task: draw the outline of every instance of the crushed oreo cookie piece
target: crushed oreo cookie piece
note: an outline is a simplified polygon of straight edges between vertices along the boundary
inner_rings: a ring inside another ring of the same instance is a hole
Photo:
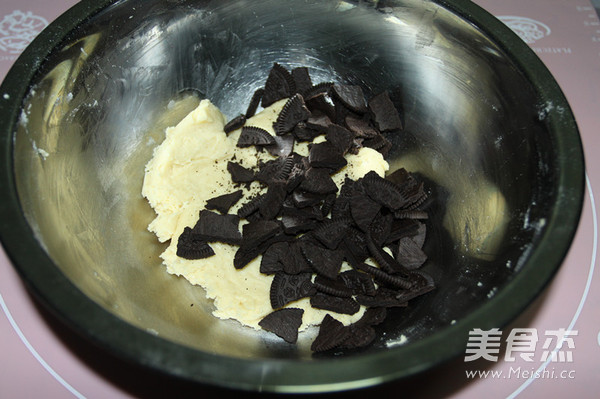
[[[380,133],[378,133],[375,137],[362,140],[362,146],[373,149],[381,153],[385,157],[387,157],[390,150],[391,150],[392,144],[385,136]]]
[[[296,240],[291,243],[290,242],[289,251],[282,259],[283,267],[283,271],[288,274],[312,273],[312,269],[310,265],[307,261],[302,255],[302,248],[303,242],[300,240]]]
[[[283,241],[281,242],[277,242],[269,246],[267,250],[263,254],[261,261],[260,268],[260,272],[264,274],[273,274],[277,272],[283,271],[284,266],[283,261],[288,254],[290,250],[290,243]]]
[[[301,93],[307,102],[308,101],[313,100],[318,98],[322,99],[330,93],[333,83],[329,82],[322,82],[312,86],[308,89]],[[319,109],[317,106],[315,109]]]
[[[376,128],[370,125],[369,120],[365,120],[364,118],[357,118],[350,115],[345,118],[345,123],[348,129],[354,133],[356,137],[369,139],[380,135]]]
[[[253,126],[244,126],[238,139],[237,146],[243,148],[253,146],[266,146],[274,144],[275,140],[273,136],[267,131],[259,127]]]
[[[306,121],[310,115],[310,112],[306,106],[303,97],[299,94],[295,94],[285,104],[273,125],[276,135],[283,135],[292,131],[296,125],[300,122]]]
[[[207,242],[199,237],[193,231],[191,227],[185,227],[183,232],[179,236],[177,244],[177,256],[189,260],[202,259],[210,257],[214,255],[214,251]]]
[[[318,273],[313,282],[314,285],[317,291],[334,296],[340,297],[344,297],[348,298],[354,296],[353,288],[346,284],[344,280],[338,276],[333,279],[326,277]]]
[[[307,122],[299,122],[292,131],[292,134],[295,139],[300,142],[310,142],[314,140],[318,136],[322,133],[315,129],[308,127]]]
[[[245,224],[242,228],[243,232],[242,237],[242,245],[250,247],[255,247],[265,242],[279,233],[282,229],[281,223],[273,220],[258,220]]]
[[[353,349],[362,348],[371,344],[375,340],[377,335],[375,330],[371,326],[365,325],[359,325],[353,324],[348,327],[350,331],[349,337],[339,345],[339,349]]]
[[[360,310],[360,304],[353,299],[348,297],[342,297],[330,295],[323,293],[317,293],[310,297],[310,303],[312,307],[319,309],[327,310],[342,314],[347,314],[352,315],[356,313]]]
[[[326,168],[333,172],[337,171],[347,165],[347,161],[343,155],[331,142],[327,141],[311,145],[308,158],[310,165],[317,168]]]
[[[301,247],[302,254],[308,263],[318,275],[322,275],[328,278],[332,279],[336,278],[341,268],[344,256],[344,252],[340,251],[330,250],[310,242],[305,242]]]
[[[267,220],[271,219],[275,219],[281,211],[286,194],[286,187],[284,182],[275,182],[268,186],[267,192],[264,195],[264,199],[259,205],[259,209],[260,214],[263,218]]]
[[[349,227],[352,223],[350,219],[345,218],[343,219],[339,219],[327,220],[319,224],[319,225],[313,232],[313,236],[324,245],[327,249],[336,249],[345,237]]]
[[[310,193],[317,194],[325,196],[329,194],[335,194],[338,190],[337,186],[331,177],[328,169],[310,167],[305,173],[305,177],[299,186],[303,190]]]
[[[332,85],[332,91],[334,95],[337,99],[341,101],[344,106],[353,111],[361,114],[368,111],[367,102],[365,98],[364,93],[361,87],[356,85],[351,85],[337,84],[338,83]]]
[[[240,218],[244,218],[248,219],[254,214],[259,211],[261,204],[266,200],[266,194],[260,194],[252,198],[242,205],[238,210],[237,214]]]
[[[333,123],[332,123],[327,126],[326,135],[326,140],[334,146],[338,152],[342,154],[346,154],[350,149],[352,145],[354,137],[353,133],[344,127]]]
[[[410,270],[414,270],[420,267],[424,264],[427,259],[427,255],[423,251],[419,245],[410,237],[404,237],[399,240],[398,244],[398,248],[396,257],[399,263],[407,269]]]
[[[297,67],[292,69],[291,73],[295,83],[295,88],[297,93],[302,93],[310,89],[313,85],[308,68],[306,67]]]
[[[272,155],[278,157],[287,157],[292,154],[295,142],[295,139],[293,135],[284,135],[282,136],[273,136],[274,143],[270,145],[266,145],[264,148]]]
[[[229,214],[224,215],[207,210],[202,210],[198,221],[192,231],[201,239],[207,242],[223,242],[229,244],[239,245],[242,241],[242,235],[239,230],[239,223],[240,219],[237,215]]]
[[[312,343],[310,348],[314,352],[321,352],[328,351],[337,347],[342,344],[345,340],[349,338],[351,331],[340,322],[328,314],[327,314],[322,321],[320,325],[318,335]]]
[[[263,88],[259,88],[254,92],[247,109],[245,114],[245,118],[248,119],[255,115],[256,112],[261,102],[263,94],[264,94],[264,90]]]
[[[285,308],[276,310],[263,318],[259,323],[262,328],[275,334],[287,342],[292,344],[297,342],[298,334],[298,330],[302,323],[302,318],[304,311],[303,309],[295,308]]]
[[[246,121],[246,116],[242,114],[240,114],[240,115],[228,122],[224,127],[224,131],[225,133],[229,133],[242,127],[243,127]]]
[[[243,190],[236,190],[236,191],[216,197],[209,199],[206,204],[205,208],[209,210],[216,210],[223,214],[227,214],[230,208],[238,202],[243,196]]]
[[[354,324],[359,325],[364,325],[373,326],[381,324],[387,316],[387,307],[368,307],[365,311],[362,317]]]
[[[364,231],[369,231],[372,223],[381,210],[381,205],[365,195],[355,192],[350,199],[350,213],[354,221],[359,228]]]
[[[314,294],[315,289],[311,281],[312,275],[311,273],[303,273],[292,275],[278,271],[274,276],[270,289],[270,302],[273,309],[279,309],[292,302],[302,298],[308,297]]]
[[[402,123],[398,112],[389,96],[389,92],[385,91],[369,99],[368,107],[373,116],[374,122],[380,131],[383,132],[403,129]]]
[[[306,127],[315,131],[319,134],[323,134],[327,133],[329,126],[333,124],[330,118],[323,112],[318,110],[314,110],[308,118],[305,123]]]
[[[278,63],[274,63],[265,83],[264,91],[262,95],[262,106],[267,107],[280,100],[291,97],[296,91],[295,82],[290,72]]]
[[[227,169],[231,176],[233,182],[238,183],[248,183],[254,181],[255,177],[254,172],[250,169],[248,169],[237,163],[232,162],[228,162]]]
[[[374,295],[358,295],[356,298],[357,302],[362,305],[371,308],[377,308],[382,307],[386,308],[401,307],[406,307],[409,303],[403,298],[397,298],[397,291],[395,290],[384,287],[379,287]]]
[[[376,287],[373,278],[369,274],[361,272],[355,269],[351,269],[340,273],[340,278],[349,289],[351,289],[354,295],[363,295],[372,296],[376,294]]]
[[[390,181],[383,178],[374,172],[369,172],[363,177],[362,182],[363,186],[365,187],[370,198],[387,208],[391,210],[397,210],[408,204],[408,200],[403,194],[402,186],[401,188]]]

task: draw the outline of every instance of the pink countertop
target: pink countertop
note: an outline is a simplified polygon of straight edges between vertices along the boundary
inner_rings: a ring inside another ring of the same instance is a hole
[[[453,397],[461,398],[498,397],[598,397],[600,361],[600,280],[597,269],[598,219],[594,192],[600,192],[600,159],[593,156],[592,150],[600,145],[600,22],[589,0],[476,0],[478,4],[503,20],[522,36],[547,65],[562,88],[572,107],[579,126],[586,154],[587,172],[587,190],[581,223],[570,251],[555,279],[545,292],[524,314],[503,330],[505,339],[509,333],[538,333],[537,347],[529,349],[531,357],[521,357],[525,349],[502,347],[497,361],[480,360],[469,363],[462,358],[431,372],[406,381],[346,395],[364,396],[371,393],[384,396]],[[201,388],[155,375],[106,354],[66,329],[31,298],[0,246],[0,350],[3,360],[0,372],[0,398],[71,398],[148,398],[172,396],[175,391],[179,397],[224,394],[215,388]],[[23,48],[37,32],[76,2],[72,0],[3,0],[0,6],[0,80],[4,76]],[[556,348],[556,340],[549,342],[553,332],[561,329],[578,334],[566,337],[561,348]],[[513,344],[532,342],[518,335]],[[543,358],[552,350],[562,356]],[[510,361],[509,352],[516,358]],[[471,372],[479,373],[469,378]]]

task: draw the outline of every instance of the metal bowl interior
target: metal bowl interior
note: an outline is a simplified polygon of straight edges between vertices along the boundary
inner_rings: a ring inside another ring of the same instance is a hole
[[[575,120],[556,82],[536,56],[513,33],[484,11],[467,1],[205,1],[133,0],[92,2],[84,0],[52,24],[23,54],[5,80],[0,101],[2,166],[1,233],[3,245],[31,290],[67,324],[114,353],[163,372],[199,382],[262,391],[326,391],[366,386],[414,374],[464,352],[469,329],[500,327],[516,316],[539,294],[561,264],[577,227],[583,199],[583,157]],[[390,158],[392,169],[402,167],[422,175],[433,193],[426,248],[429,258],[425,268],[434,278],[439,288],[403,309],[396,309],[378,329],[378,339],[369,349],[312,356],[307,341],[291,346],[211,315],[212,303],[205,298],[203,290],[165,272],[158,255],[164,248],[146,228],[155,215],[140,193],[146,163],[169,125],[174,125],[203,98],[210,98],[229,118],[243,111],[255,89],[262,85],[274,61],[289,67],[308,66],[314,81],[339,81],[361,85],[368,94],[389,90],[405,119],[405,130],[388,138],[394,143]]]

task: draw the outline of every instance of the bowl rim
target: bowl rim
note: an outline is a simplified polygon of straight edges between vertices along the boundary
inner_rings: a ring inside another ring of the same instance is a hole
[[[581,140],[572,111],[557,82],[537,55],[512,31],[488,12],[467,0],[437,0],[433,2],[471,23],[504,51],[539,91],[541,99],[552,99],[554,105],[562,107],[560,115],[551,112],[547,118],[557,148],[564,149],[557,161],[559,172],[557,179],[561,190],[557,195],[553,212],[539,241],[539,247],[530,254],[529,265],[514,276],[510,289],[500,289],[495,296],[464,318],[431,335],[409,345],[401,345],[382,351],[349,357],[312,360],[259,359],[255,360],[235,358],[203,352],[151,334],[120,319],[87,297],[63,275],[38,242],[22,212],[13,171],[14,130],[19,118],[21,104],[43,60],[80,24],[119,0],[82,0],[51,23],[25,50],[13,65],[0,87],[0,120],[6,121],[0,128],[0,220],[0,240],[11,262],[30,291],[55,317],[90,341],[120,358],[172,376],[199,383],[255,391],[290,392],[325,392],[367,387],[416,374],[464,353],[469,332],[473,328],[489,329],[506,325],[526,308],[544,289],[560,267],[575,235],[582,209],[585,190],[585,164]],[[494,323],[488,315],[494,315]]]

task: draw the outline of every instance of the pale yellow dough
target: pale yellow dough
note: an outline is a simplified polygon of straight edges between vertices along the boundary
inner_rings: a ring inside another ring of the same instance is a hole
[[[259,273],[260,256],[239,271],[234,268],[233,260],[237,247],[220,243],[210,243],[216,254],[209,258],[198,260],[187,260],[176,256],[177,239],[185,227],[193,227],[208,199],[237,190],[227,170],[227,164],[235,155],[235,161],[247,167],[256,166],[259,160],[275,159],[265,151],[259,152],[254,148],[236,148],[240,130],[227,134],[223,131],[226,118],[209,100],[202,100],[198,107],[189,114],[176,126],[167,129],[165,140],[154,151],[153,157],[146,167],[142,193],[158,215],[147,228],[157,235],[160,242],[171,241],[161,257],[169,273],[185,277],[190,283],[202,286],[215,305],[214,315],[220,318],[237,320],[244,325],[259,329],[259,321],[273,310],[270,305],[269,294],[272,276]],[[357,155],[347,155],[348,165],[332,177],[340,187],[346,176],[356,180],[372,170],[383,176],[389,167],[379,152],[363,147]],[[363,307],[356,315],[349,316],[311,308],[308,298],[289,303],[288,307],[304,308],[302,330],[311,325],[319,324],[327,312],[343,323],[349,324],[359,319],[364,311]],[[258,126],[274,134],[272,124],[286,101],[282,99],[248,120],[245,126]],[[244,188],[244,197],[229,212],[234,213],[252,195],[262,189],[258,183],[253,183],[249,189]],[[307,155],[307,144],[297,144],[293,150],[300,154]]]

